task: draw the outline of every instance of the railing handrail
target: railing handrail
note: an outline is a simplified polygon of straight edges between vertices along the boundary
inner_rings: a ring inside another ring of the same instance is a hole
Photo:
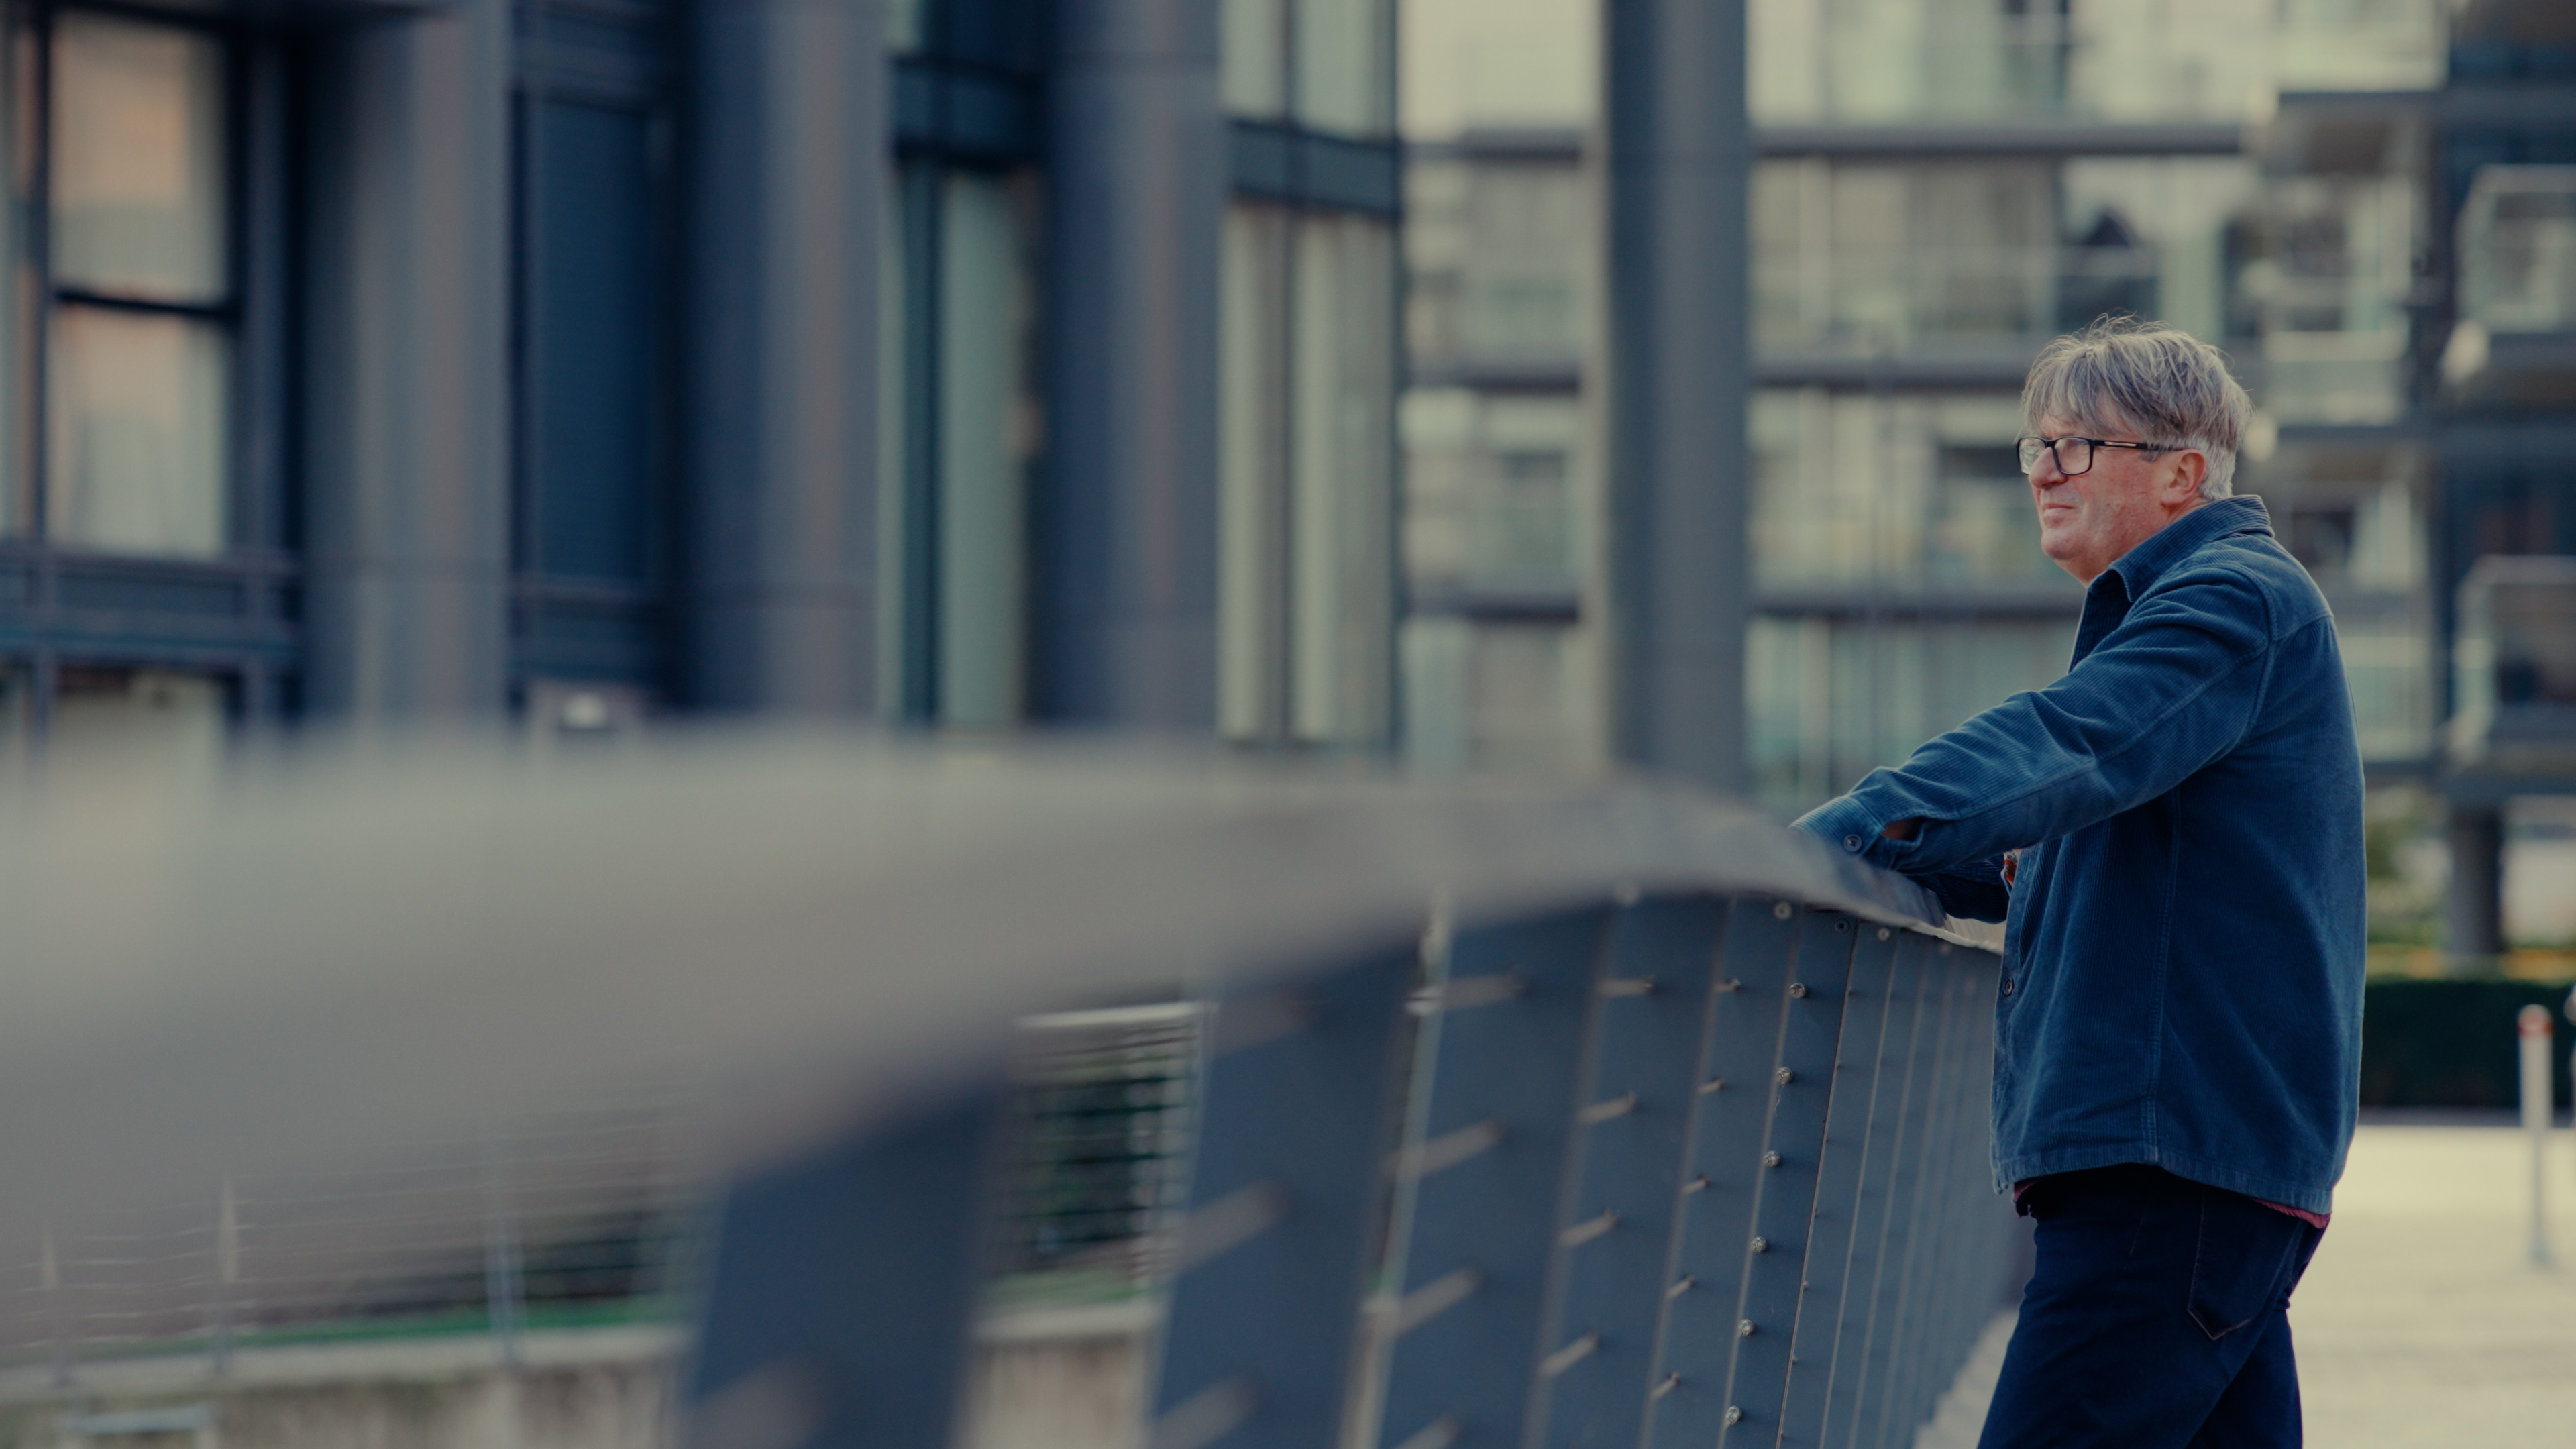
[[[1228,765],[1201,751],[1041,746],[944,748],[820,735],[694,736],[609,757],[539,762],[500,746],[347,747],[251,761],[197,796],[108,798],[56,779],[15,802],[19,828],[0,841],[0,909],[12,920],[11,1011],[0,1014],[0,1099],[12,1103],[0,1230],[22,1232],[119,1202],[183,1200],[228,1171],[309,1165],[373,1142],[472,1132],[496,1117],[577,1107],[633,1081],[684,1075],[718,1094],[705,1146],[724,1166],[776,1156],[938,1084],[997,1052],[1012,1018],[1147,976],[1184,972],[1208,991],[1412,927],[1435,897],[1468,914],[1531,911],[1624,888],[1764,890],[1839,908],[1876,922],[1937,931],[1929,897],[1910,882],[1845,861],[1752,812],[1653,781],[1559,788]]]

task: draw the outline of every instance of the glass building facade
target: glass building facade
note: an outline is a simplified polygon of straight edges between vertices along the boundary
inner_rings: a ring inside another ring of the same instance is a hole
[[[2377,766],[2421,770],[2432,746],[2438,615],[2428,553],[2437,453],[2421,427],[2421,319],[2436,258],[2426,179],[2434,128],[2390,97],[2428,95],[2445,80],[2447,12],[2421,0],[2244,7],[2092,0],[2024,4],[1985,0],[1757,0],[1749,6],[1748,89],[1757,156],[1751,182],[1750,621],[1747,694],[1750,793],[1783,812],[1813,804],[1995,699],[2062,673],[2081,591],[2036,551],[2028,494],[2011,452],[2022,371],[2041,342],[2107,312],[2166,318],[2225,348],[2262,409],[2236,488],[2257,494],[2335,603],[2367,753]],[[1466,766],[1599,766],[1598,682],[1584,669],[1602,620],[1590,543],[1599,513],[1581,469],[1600,346],[1588,311],[1598,188],[1587,50],[1564,41],[1596,24],[1590,5],[1568,3],[1521,29],[1483,23],[1484,8],[1413,0],[1407,80],[1411,386],[1406,403],[1409,739],[1418,757]]]
[[[1207,730],[1256,748],[1384,750],[1396,732],[1398,264],[1394,6],[1387,0],[872,0],[838,8],[636,0],[465,0],[239,8],[27,1],[10,6],[1,143],[11,201],[0,270],[0,736],[13,759],[80,752],[91,739],[209,762],[242,730],[438,719],[509,721],[544,735],[615,730],[668,711],[819,714],[921,728],[991,730],[1051,722]],[[1178,85],[1122,80],[1120,45],[1159,36]],[[1154,129],[1153,155],[1108,132],[1121,106]],[[1130,332],[1086,341],[1084,316],[1117,318]]]

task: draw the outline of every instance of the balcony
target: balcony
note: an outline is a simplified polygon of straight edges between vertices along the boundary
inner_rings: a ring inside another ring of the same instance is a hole
[[[2454,712],[2449,724],[2448,753],[2453,770],[2464,776],[2535,790],[2576,781],[2576,558],[2488,556],[2477,560],[2460,584],[2453,646]]]
[[[2440,361],[2445,399],[2461,408],[2515,410],[2564,407],[2576,402],[2576,166],[2492,166],[2479,169],[2459,218],[2459,316]]]

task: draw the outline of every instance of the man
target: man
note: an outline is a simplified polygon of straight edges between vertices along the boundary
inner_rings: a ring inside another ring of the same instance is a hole
[[[2020,456],[2037,505],[2042,551],[2088,587],[2069,672],[2047,688],[2010,697],[1797,822],[1840,850],[1923,881],[1959,916],[2010,921],[1999,993],[1993,1112],[1996,1178],[2037,1221],[2037,1258],[1981,1443],[1988,1448],[2297,1445],[2301,1434],[2287,1299],[2322,1234],[2355,1119],[2364,956],[2362,775],[2331,614],[2314,584],[2274,539],[2263,504],[2228,488],[2251,405],[2215,350],[2168,326],[2112,319],[2050,343],[2027,376]]]

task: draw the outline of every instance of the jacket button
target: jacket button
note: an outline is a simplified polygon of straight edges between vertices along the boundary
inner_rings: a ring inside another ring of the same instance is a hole
[[[1846,849],[1850,851],[1858,851],[1862,845],[1861,837],[1855,834],[1846,836],[1844,842]]]

